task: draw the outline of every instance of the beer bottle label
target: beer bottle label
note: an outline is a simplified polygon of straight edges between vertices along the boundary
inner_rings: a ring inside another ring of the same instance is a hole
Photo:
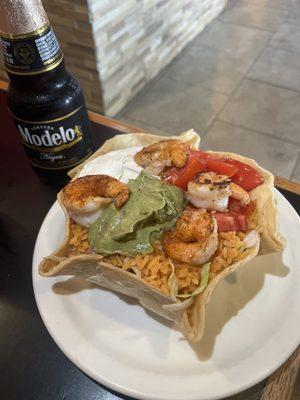
[[[75,166],[91,155],[93,151],[90,133],[89,123],[85,107],[83,105],[70,113],[60,118],[46,121],[26,121],[17,117],[12,115],[18,131],[21,137],[21,140],[31,164],[39,168],[51,170],[67,169]]]
[[[15,74],[24,75],[28,74],[32,75],[48,71],[56,67],[62,60],[63,56],[53,30],[49,25],[48,24],[36,31],[27,34],[13,35],[9,35],[1,34],[4,59],[5,66],[8,72]]]

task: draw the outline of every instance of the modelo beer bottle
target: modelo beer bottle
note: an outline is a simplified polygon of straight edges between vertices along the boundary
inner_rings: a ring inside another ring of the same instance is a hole
[[[67,171],[74,167],[92,154],[91,129],[81,87],[76,79],[66,70],[63,55],[40,0],[0,0],[0,27],[5,68],[10,79],[7,98],[9,111],[14,121],[30,163],[34,170],[42,180],[50,184],[62,184],[68,180]]]

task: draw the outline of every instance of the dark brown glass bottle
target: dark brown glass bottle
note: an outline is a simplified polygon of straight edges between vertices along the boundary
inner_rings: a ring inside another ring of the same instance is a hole
[[[18,7],[17,12],[21,14],[24,23],[18,28],[14,25],[11,32],[8,25],[13,23],[13,18],[20,22],[20,15],[15,15],[14,0],[0,0],[0,4],[5,3],[5,10],[10,14],[9,18],[0,17],[2,42],[5,66],[10,80],[8,92],[8,108],[13,118],[31,166],[41,179],[47,183],[57,185],[64,183],[68,180],[67,172],[92,154],[93,149],[91,135],[91,129],[81,87],[76,79],[66,71],[64,60],[55,36],[50,26],[46,15],[39,0],[31,0],[31,13],[28,13],[28,1],[18,1]],[[34,24],[29,19],[35,16]],[[30,30],[32,26],[38,29]]]

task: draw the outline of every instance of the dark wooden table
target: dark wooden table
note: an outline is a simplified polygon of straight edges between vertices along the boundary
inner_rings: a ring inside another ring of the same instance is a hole
[[[126,398],[94,382],[69,361],[56,345],[48,333],[38,313],[32,289],[31,270],[33,249],[39,228],[48,210],[56,198],[57,189],[43,184],[32,171],[26,159],[17,134],[6,108],[5,91],[0,89],[0,165],[1,169],[0,182],[0,247],[1,251],[0,288],[0,400],[99,400]],[[290,400],[299,362],[299,352],[295,352],[293,356],[271,377],[243,393],[230,397],[236,400]],[[91,112],[89,117],[93,122],[94,141],[98,146],[117,133],[140,132],[138,128],[129,126]],[[291,191],[298,192],[299,186],[281,178],[276,180],[281,192],[300,213],[299,196]],[[0,82],[0,88],[5,89],[5,84]]]

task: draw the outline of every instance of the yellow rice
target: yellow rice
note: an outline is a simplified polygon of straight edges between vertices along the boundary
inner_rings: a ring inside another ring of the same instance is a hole
[[[251,248],[244,249],[244,244],[243,240],[246,235],[242,232],[222,232],[218,234],[218,247],[216,252],[213,257],[211,266],[210,271],[210,279],[211,279],[224,269],[229,266],[238,261],[242,260],[248,256],[252,252]]]
[[[155,251],[153,253],[145,255],[140,254],[134,257],[125,256],[117,254],[105,257],[103,261],[130,272],[135,272],[139,271],[142,279],[165,294],[169,295],[168,279],[172,271],[170,261],[163,253],[159,243],[155,243],[154,247]],[[251,249],[244,249],[244,245],[243,240],[246,234],[242,232],[222,232],[218,234],[218,248],[212,260],[210,271],[210,280],[227,267],[238,261],[242,260],[250,254]],[[190,293],[200,285],[201,277],[200,278],[201,267],[173,261],[175,268],[175,273],[178,283],[179,293]],[[73,222],[71,225],[71,232],[69,244],[69,256],[92,252],[88,239],[88,229]]]
[[[69,249],[69,254],[67,255],[71,256],[80,253],[80,254],[90,252],[91,248],[88,239],[88,229],[75,223],[76,222],[71,222],[70,232]]]

